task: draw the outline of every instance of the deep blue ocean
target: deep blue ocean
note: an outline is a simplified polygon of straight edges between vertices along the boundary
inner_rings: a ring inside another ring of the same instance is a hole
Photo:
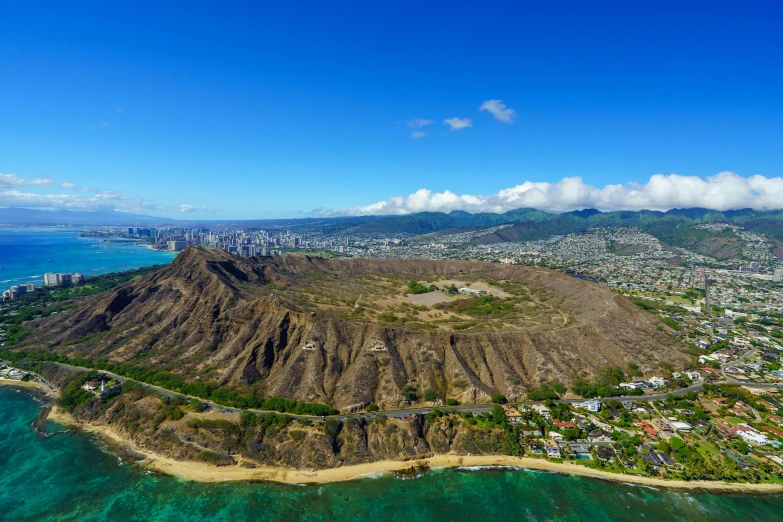
[[[17,284],[30,282],[43,285],[43,274],[47,272],[77,272],[88,276],[131,269],[150,265],[168,263],[175,257],[175,253],[155,251],[133,242],[107,242],[102,238],[79,238],[80,230],[68,228],[0,228],[0,293]]]

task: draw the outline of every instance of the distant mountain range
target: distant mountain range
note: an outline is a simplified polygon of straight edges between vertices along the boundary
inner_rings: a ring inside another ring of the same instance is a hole
[[[514,235],[513,240],[541,239],[556,234],[565,234],[587,229],[611,226],[631,226],[646,228],[656,225],[663,228],[702,223],[732,223],[783,239],[783,210],[759,211],[748,209],[721,211],[699,208],[675,209],[664,212],[647,210],[602,212],[595,209],[589,209],[560,213],[551,213],[533,209],[517,209],[502,214],[486,213],[472,214],[460,211],[448,213],[419,213],[402,216],[393,216],[358,218],[344,218],[336,220],[332,226],[350,228],[357,232],[371,232],[424,234],[452,229],[489,227],[507,223],[525,224],[513,228],[514,232],[505,231]]]
[[[596,228],[611,226],[632,226],[641,228],[668,244],[679,246],[685,236],[691,235],[692,225],[704,223],[732,223],[783,242],[783,210],[759,211],[748,209],[722,211],[700,208],[674,209],[664,212],[647,210],[602,212],[593,208],[562,213],[553,213],[527,208],[513,210],[505,213],[470,213],[462,211],[453,211],[449,213],[426,212],[397,216],[372,216],[253,220],[182,220],[111,211],[99,211],[91,212],[62,210],[50,211],[16,208],[0,208],[0,225],[79,225],[156,226],[182,224],[193,226],[215,224],[242,228],[284,226],[294,228],[316,228],[325,233],[351,232],[356,233],[412,234],[416,235],[435,234],[462,229],[479,229],[505,224],[514,225],[477,239],[478,243],[534,240]]]
[[[43,210],[20,208],[0,208],[0,225],[9,225],[26,226],[33,225],[44,226],[65,225],[86,226],[95,225],[118,226],[150,226],[170,224],[177,221],[168,218],[164,218],[106,210],[93,211]]]
[[[603,227],[636,227],[650,234],[666,245],[683,248],[719,259],[745,259],[746,241],[731,229],[707,230],[695,226],[707,223],[726,223],[740,226],[748,230],[768,236],[772,243],[772,251],[778,258],[783,259],[783,210],[759,211],[748,209],[721,211],[699,208],[659,211],[624,211],[604,212],[594,209],[589,209],[560,213],[550,213],[533,209],[519,209],[501,214],[456,212],[446,213],[419,213],[402,216],[376,216],[332,219],[318,224],[322,230],[331,232],[350,231],[356,233],[415,234],[414,240],[431,240],[441,235],[470,230],[479,231],[505,224],[512,224],[498,230],[487,230],[485,234],[478,234],[469,242],[475,245],[539,240]]]
[[[472,214],[461,212],[443,213],[422,213],[403,216],[370,219],[361,223],[350,224],[350,230],[357,232],[397,233],[403,232],[417,234],[416,240],[430,240],[442,235],[468,230],[479,231],[503,224],[512,225],[498,230],[489,230],[469,241],[474,245],[530,241],[605,227],[636,227],[652,235],[666,245],[683,248],[719,259],[744,259],[745,241],[731,229],[707,230],[695,226],[707,223],[726,223],[740,226],[748,230],[768,236],[772,242],[773,253],[783,260],[783,210],[757,211],[750,209],[733,210],[724,212],[698,208],[686,209],[674,209],[666,212],[652,211],[626,211],[606,212],[590,209],[556,214],[530,209],[520,209],[501,214]]]

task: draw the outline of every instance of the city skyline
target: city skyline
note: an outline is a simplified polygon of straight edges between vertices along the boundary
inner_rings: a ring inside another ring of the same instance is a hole
[[[783,199],[781,135],[783,76],[778,67],[783,47],[776,22],[783,12],[779,3],[759,1],[752,10],[730,5],[583,6],[573,2],[555,7],[501,5],[484,12],[456,4],[400,5],[397,10],[371,4],[338,11],[315,3],[281,6],[245,4],[229,10],[203,5],[156,7],[154,17],[146,9],[86,3],[76,7],[16,5],[8,8],[0,66],[6,82],[0,106],[6,124],[0,131],[0,207],[110,209],[185,219],[256,219],[280,217],[382,214],[457,210],[499,212],[524,206],[556,211],[595,207],[603,210],[686,207],[770,209]]]

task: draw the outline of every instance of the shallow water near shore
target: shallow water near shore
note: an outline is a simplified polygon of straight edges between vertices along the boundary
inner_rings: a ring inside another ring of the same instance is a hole
[[[293,520],[322,521],[397,520],[402,521],[475,520],[683,520],[692,521],[723,520],[764,521],[777,520],[783,505],[783,495],[749,495],[674,491],[612,483],[590,478],[512,469],[473,469],[435,470],[419,477],[403,479],[388,475],[317,486],[301,486],[264,483],[197,483],[148,472],[120,458],[93,437],[68,430],[47,436],[51,432],[63,431],[63,427],[47,420],[41,434],[32,427],[45,402],[26,389],[2,385],[0,389],[0,520],[157,520],[161,521],[236,520]]]

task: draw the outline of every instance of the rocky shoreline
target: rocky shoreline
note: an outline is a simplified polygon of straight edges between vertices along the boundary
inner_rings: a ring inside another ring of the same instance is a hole
[[[414,478],[437,468],[477,468],[502,467],[571,474],[636,485],[683,490],[704,490],[730,492],[783,494],[783,484],[761,483],[757,484],[714,481],[680,481],[613,473],[597,470],[569,462],[554,462],[542,459],[501,455],[465,455],[443,454],[421,459],[402,461],[391,461],[387,460],[320,470],[311,470],[270,467],[245,467],[241,460],[232,466],[215,466],[202,462],[177,460],[140,447],[108,426],[80,422],[55,405],[49,415],[49,419],[99,436],[123,448],[123,452],[133,455],[143,467],[184,479],[203,482],[260,481],[310,485],[354,480],[391,473],[404,478]]]

